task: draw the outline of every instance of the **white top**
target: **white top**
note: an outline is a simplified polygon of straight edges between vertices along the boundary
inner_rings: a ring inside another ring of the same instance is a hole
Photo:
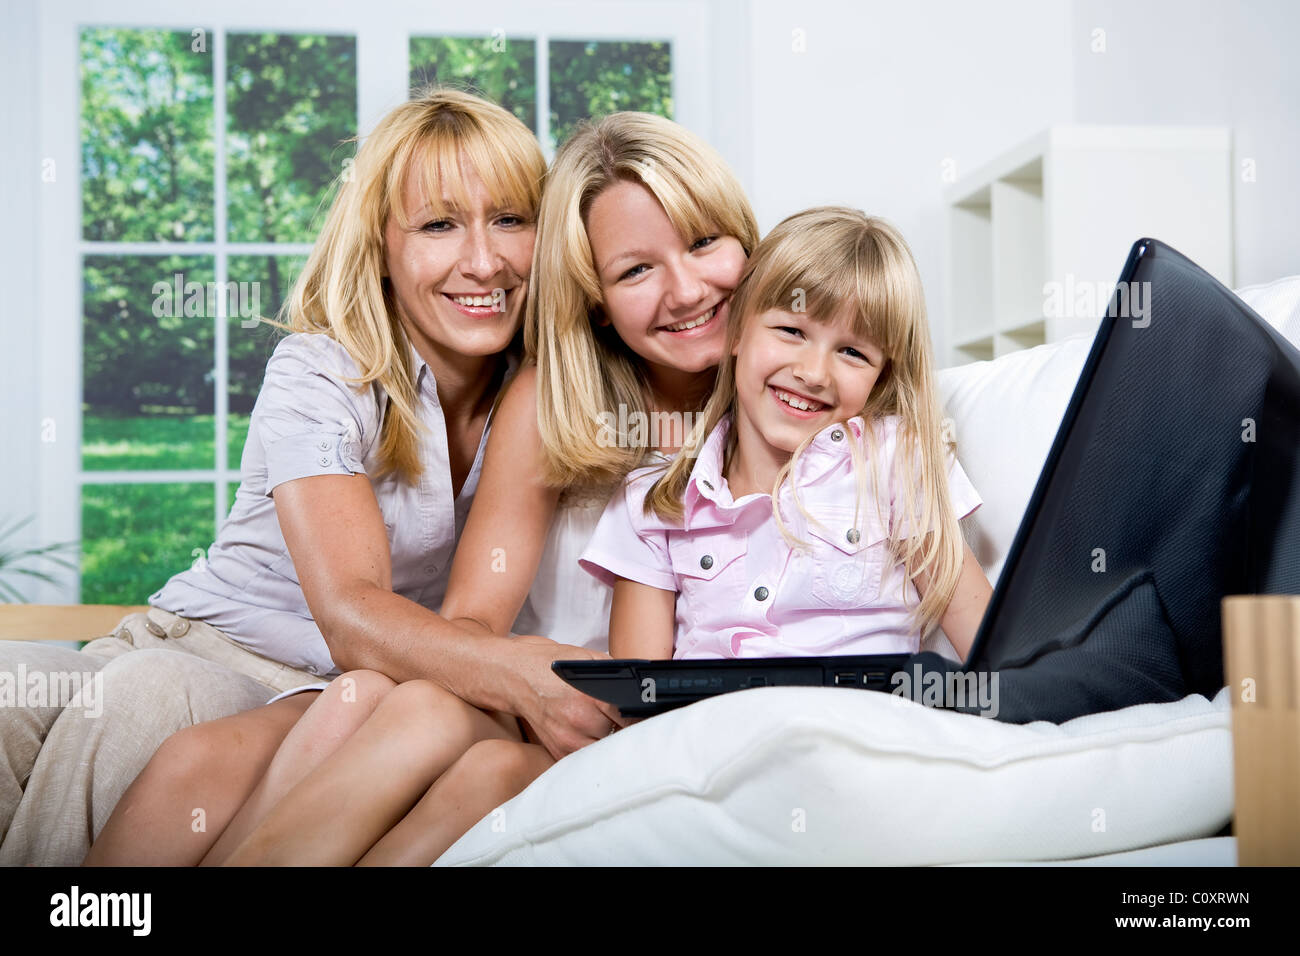
[[[563,643],[603,652],[608,651],[608,629],[613,590],[609,585],[584,572],[578,562],[592,535],[609,499],[609,495],[564,492],[557,507],[530,592],[513,629],[516,634],[536,634]]]

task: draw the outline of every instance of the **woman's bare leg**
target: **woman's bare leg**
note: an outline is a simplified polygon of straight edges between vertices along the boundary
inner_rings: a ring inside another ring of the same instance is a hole
[[[239,810],[199,865],[219,865],[232,853],[286,794],[332,754],[364,724],[379,704],[398,684],[376,671],[360,670],[346,673],[332,681],[326,690],[315,695],[316,699],[289,732],[262,777]]]
[[[431,788],[410,812],[360,859],[357,865],[392,866],[429,866],[477,822],[522,791],[555,762],[543,746],[504,739],[489,739],[474,744]]]
[[[83,865],[136,866],[194,866],[202,859],[256,786],[284,738],[318,694],[306,691],[255,709],[185,728],[166,739],[120,800],[85,860]]]
[[[400,684],[381,701],[368,720],[329,758],[289,791],[223,862],[227,865],[351,865],[400,821],[439,776],[476,742],[485,739],[520,739],[514,717],[483,712],[430,681],[413,681]]]

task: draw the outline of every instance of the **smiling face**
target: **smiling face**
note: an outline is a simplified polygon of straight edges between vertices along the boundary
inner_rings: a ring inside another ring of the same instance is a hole
[[[738,454],[749,473],[766,475],[784,464],[804,439],[833,423],[845,421],[861,413],[886,361],[882,349],[869,339],[854,334],[852,318],[847,310],[831,321],[819,321],[806,314],[772,310],[750,318],[734,349]]]
[[[418,175],[407,175],[403,198],[407,227],[391,215],[385,226],[385,267],[393,289],[398,317],[413,345],[438,376],[439,370],[454,364],[459,357],[488,357],[506,349],[522,321],[536,227],[523,208],[498,208],[472,167],[461,169],[469,199],[468,208],[458,208],[452,196],[443,196],[444,214],[435,214],[425,201]]]
[[[700,373],[719,364],[724,350],[729,297],[738,282],[746,261],[744,249],[734,236],[704,235],[684,241],[653,194],[642,184],[619,181],[605,188],[591,204],[587,217],[587,231],[601,288],[605,315],[628,347],[646,362],[651,372],[669,378],[678,373]]]

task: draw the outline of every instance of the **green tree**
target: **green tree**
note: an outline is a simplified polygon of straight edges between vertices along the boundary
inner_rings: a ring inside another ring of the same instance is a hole
[[[553,142],[557,144],[567,139],[580,121],[626,110],[649,112],[669,118],[673,115],[671,45],[663,42],[609,42],[551,41],[549,48],[550,85],[550,125]]]
[[[209,54],[193,51],[190,33],[89,28],[80,34],[81,78],[81,143],[83,234],[88,241],[193,241],[213,239],[214,164],[212,67]]]
[[[426,85],[444,85],[467,90],[491,99],[510,111],[531,129],[536,130],[536,62],[535,41],[491,38],[413,37],[410,41],[410,84],[413,92]]]

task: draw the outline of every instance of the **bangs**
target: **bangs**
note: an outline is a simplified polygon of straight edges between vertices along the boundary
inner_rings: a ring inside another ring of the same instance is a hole
[[[752,253],[750,232],[732,191],[723,183],[711,181],[709,177],[683,169],[672,169],[673,175],[659,177],[652,174],[636,177],[658,200],[674,229],[687,245],[704,236],[717,234],[735,237],[740,241],[747,254]]]
[[[873,341],[891,355],[895,351],[894,333],[907,317],[907,297],[890,288],[893,270],[885,268],[881,249],[869,234],[810,237],[791,231],[778,248],[756,265],[752,279],[752,301],[755,312],[778,310],[804,313],[818,322],[831,322],[848,312],[853,334]]]
[[[411,176],[419,177],[416,182],[429,217],[445,217],[455,209],[468,210],[474,205],[469,183],[472,176],[482,182],[493,208],[500,211],[512,211],[531,221],[536,218],[545,168],[535,141],[509,128],[487,131],[470,117],[444,113],[436,125],[413,137],[401,151],[400,162],[394,164],[393,171],[398,174],[389,195],[389,212],[403,228],[408,227],[404,199]]]

